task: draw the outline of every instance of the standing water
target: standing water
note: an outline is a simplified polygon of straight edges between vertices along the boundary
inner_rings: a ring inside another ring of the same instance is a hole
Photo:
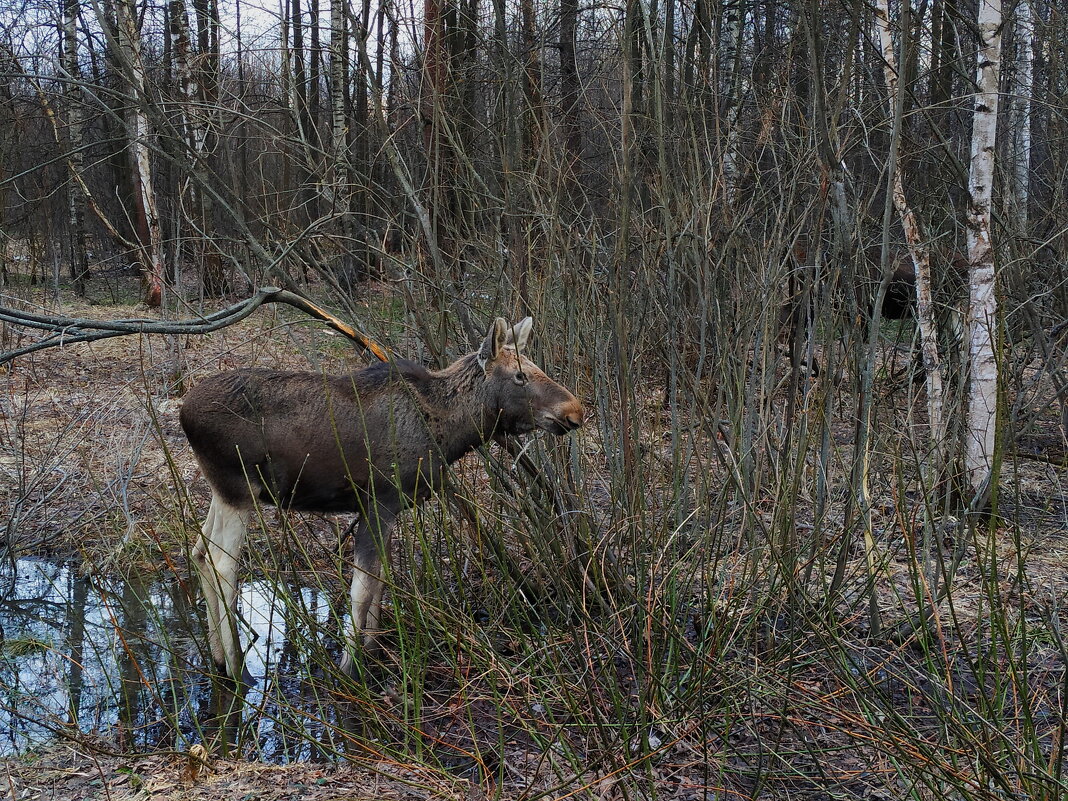
[[[201,619],[190,604],[187,583],[172,574],[142,580],[81,577],[70,563],[21,558],[0,577],[0,755],[11,756],[63,736],[91,735],[108,738],[124,751],[160,747],[182,750],[211,737],[212,687]],[[331,697],[314,686],[306,660],[308,639],[331,629],[329,604],[324,590],[250,580],[242,585],[240,604],[243,640],[250,643],[245,666],[253,679],[239,710],[232,742],[237,751],[264,760],[283,762],[313,758],[328,758],[330,725],[336,718]]]

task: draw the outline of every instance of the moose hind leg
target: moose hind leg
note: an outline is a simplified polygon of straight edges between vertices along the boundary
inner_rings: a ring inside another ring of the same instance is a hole
[[[355,656],[361,643],[364,650],[374,649],[375,635],[379,628],[381,604],[385,588],[382,578],[382,560],[388,544],[388,531],[393,519],[393,515],[386,516],[380,513],[374,524],[361,520],[354,539],[354,571],[350,590],[351,618],[342,639],[344,650],[341,662],[341,670],[350,675],[354,674]]]
[[[385,585],[385,581],[379,580],[376,587],[373,592],[367,611],[364,631],[367,639],[373,639],[380,628],[381,614]],[[365,638],[365,647],[367,643]]]
[[[237,625],[237,575],[246,533],[246,511],[225,503],[214,492],[211,504],[194,557],[206,603],[209,644],[214,662],[232,678],[241,678],[241,665]]]

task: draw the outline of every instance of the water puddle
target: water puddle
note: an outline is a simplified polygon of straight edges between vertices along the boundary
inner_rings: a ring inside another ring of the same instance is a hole
[[[11,756],[74,732],[106,737],[128,751],[161,747],[182,750],[211,737],[208,721],[213,720],[212,682],[205,673],[204,634],[199,616],[190,605],[187,587],[176,576],[143,580],[89,579],[79,575],[71,564],[24,558],[0,574],[0,755]],[[316,669],[305,662],[310,652],[329,659],[321,648],[307,648],[308,642],[333,629],[327,594],[319,589],[248,580],[242,584],[241,613],[247,624],[241,639],[251,645],[245,660],[253,684],[228,721],[233,752],[277,762],[329,757],[336,752],[330,742],[336,716],[335,699],[309,679]]]

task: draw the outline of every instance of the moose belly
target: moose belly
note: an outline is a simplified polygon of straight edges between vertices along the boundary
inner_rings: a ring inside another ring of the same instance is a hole
[[[365,458],[342,459],[333,454],[327,457],[301,454],[301,459],[268,457],[255,466],[256,494],[260,502],[298,511],[329,513],[361,512],[369,505],[384,505],[397,510],[411,502],[422,502],[440,489],[442,480],[442,461],[425,452],[420,459],[374,460],[373,465]]]
[[[356,512],[360,510],[358,494],[351,485],[334,482],[317,483],[307,479],[299,479],[290,485],[274,487],[261,486],[258,494],[260,502],[298,511],[317,512],[330,514]]]
[[[368,471],[366,460],[343,460],[336,451],[322,450],[301,453],[292,448],[284,451],[271,450],[255,464],[255,470],[248,470],[250,480],[254,481],[254,492],[260,502],[293,510],[327,513],[359,512],[361,488],[366,487]]]

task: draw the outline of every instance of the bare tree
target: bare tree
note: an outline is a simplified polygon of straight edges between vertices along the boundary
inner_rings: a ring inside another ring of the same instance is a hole
[[[67,84],[67,128],[68,164],[71,175],[68,191],[68,211],[70,272],[77,294],[84,295],[89,271],[88,251],[86,233],[86,207],[85,196],[82,190],[82,177],[84,170],[84,145],[83,141],[84,121],[82,81],[77,30],[80,5],[76,0],[63,0],[62,9],[61,64]]]
[[[559,50],[561,105],[568,191],[574,205],[582,179],[581,170],[582,162],[582,132],[579,114],[580,83],[576,58],[576,33],[578,18],[578,0],[560,0],[560,29]]]
[[[908,203],[905,191],[902,163],[896,146],[899,141],[905,97],[899,82],[898,65],[890,25],[888,0],[879,0],[874,14],[879,32],[883,59],[883,67],[890,107],[895,120],[894,135],[889,168],[893,203],[897,210],[915,271],[915,284],[922,356],[927,386],[928,416],[937,469],[942,467],[942,445],[946,434],[944,421],[942,367],[938,349],[937,323],[933,298],[930,252],[918,218]],[[906,42],[910,28],[907,15],[907,6],[902,6],[904,18],[900,30],[901,41]],[[889,254],[884,251],[883,266],[888,269],[887,258]]]
[[[338,227],[344,242],[343,248],[346,254],[351,246],[352,234],[349,212],[349,187],[351,183],[349,168],[351,155],[349,151],[349,120],[346,93],[349,77],[347,6],[346,0],[330,0],[330,29],[329,62],[331,115],[331,125],[329,161],[331,172],[329,183],[333,214],[337,217]],[[351,258],[346,255],[342,257],[341,273],[348,274],[351,270]]]
[[[998,402],[997,299],[995,292],[995,255],[991,235],[991,200],[993,192],[995,147],[999,99],[998,82],[1000,68],[1002,15],[1000,0],[980,0],[978,15],[979,44],[971,147],[967,238],[970,267],[970,299],[968,317],[970,377],[965,459],[972,490],[982,499],[990,493],[994,460]]]
[[[211,106],[212,82],[203,68],[194,72],[188,14],[184,0],[168,0],[171,45],[179,89],[179,122],[184,148],[184,164],[188,178],[183,183],[194,232],[190,239],[201,267],[201,276],[206,292],[216,294],[225,289],[218,249],[214,246],[213,201],[211,193],[205,190],[211,180],[208,164],[209,110]],[[202,64],[210,64],[213,60],[211,53],[202,53],[197,61]],[[211,46],[211,36],[201,36],[197,39]]]
[[[0,53],[0,209],[6,208],[7,188],[10,183],[8,173],[14,170],[7,165],[14,163],[13,157],[17,144],[17,119],[12,88],[14,77],[19,71],[14,58],[5,47]],[[11,278],[8,266],[7,247],[0,243],[0,286],[7,285]]]
[[[1028,207],[1030,200],[1031,120],[1031,99],[1033,92],[1033,63],[1034,31],[1033,12],[1030,0],[1021,0],[1015,5],[1014,16],[1013,41],[1014,51],[1013,75],[1009,113],[1009,128],[1011,133],[1012,205],[1012,216],[1018,235],[1028,236]]]
[[[147,92],[145,68],[143,63],[137,11],[132,0],[105,0],[103,5],[104,13],[99,21],[108,33],[126,85],[125,130],[131,167],[130,172],[134,209],[134,228],[139,246],[142,280],[142,301],[150,307],[161,305],[164,273],[162,235],[153,181],[149,139],[151,135],[148,117],[151,100]]]

